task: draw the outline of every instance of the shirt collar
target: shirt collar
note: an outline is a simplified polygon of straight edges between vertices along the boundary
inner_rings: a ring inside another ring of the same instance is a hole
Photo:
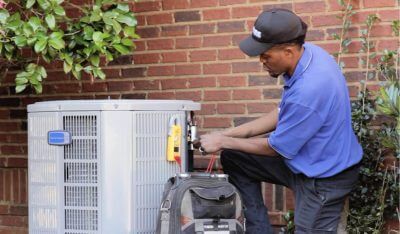
[[[309,47],[306,42],[303,47],[304,47],[304,51],[298,63],[292,76],[290,77],[286,74],[283,75],[284,80],[285,82],[284,86],[289,88],[294,84],[296,80],[298,80],[305,71],[309,66],[311,62],[313,55],[310,47]]]

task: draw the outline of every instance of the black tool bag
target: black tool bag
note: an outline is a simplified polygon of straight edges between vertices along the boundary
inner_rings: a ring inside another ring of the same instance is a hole
[[[244,233],[245,222],[243,212],[242,201],[239,193],[233,185],[228,182],[228,176],[223,174],[212,174],[204,173],[200,174],[190,173],[179,174],[174,177],[170,178],[165,186],[162,202],[160,208],[157,225],[157,233],[160,234],[204,234],[210,233],[227,234],[237,234]]]

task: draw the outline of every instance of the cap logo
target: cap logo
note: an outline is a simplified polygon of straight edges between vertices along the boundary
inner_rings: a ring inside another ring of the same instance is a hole
[[[252,34],[256,37],[256,38],[261,39],[262,35],[263,34],[254,27],[253,28]]]

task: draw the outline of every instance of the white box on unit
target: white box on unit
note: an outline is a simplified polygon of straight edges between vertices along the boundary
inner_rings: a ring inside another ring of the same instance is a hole
[[[28,117],[29,227],[29,234],[44,233],[82,234],[93,233],[115,234],[134,233],[155,233],[158,208],[160,202],[164,184],[169,177],[180,171],[178,163],[166,161],[167,140],[171,119],[176,119],[182,130],[181,139],[181,158],[182,171],[187,171],[187,121],[191,111],[200,110],[200,104],[190,101],[164,100],[78,100],[74,101],[57,101],[39,102],[28,106]]]

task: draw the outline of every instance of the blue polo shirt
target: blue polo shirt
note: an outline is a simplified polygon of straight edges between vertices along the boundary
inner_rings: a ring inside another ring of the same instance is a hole
[[[351,118],[351,106],[346,81],[334,59],[320,47],[309,43],[305,43],[303,53],[297,65],[294,73],[291,77],[284,75],[285,83],[279,110],[278,122],[275,131],[270,134],[269,143],[272,148],[284,157],[287,165],[294,173],[302,173],[309,177],[323,178],[334,175],[359,162],[362,157],[362,149],[352,129]]]

